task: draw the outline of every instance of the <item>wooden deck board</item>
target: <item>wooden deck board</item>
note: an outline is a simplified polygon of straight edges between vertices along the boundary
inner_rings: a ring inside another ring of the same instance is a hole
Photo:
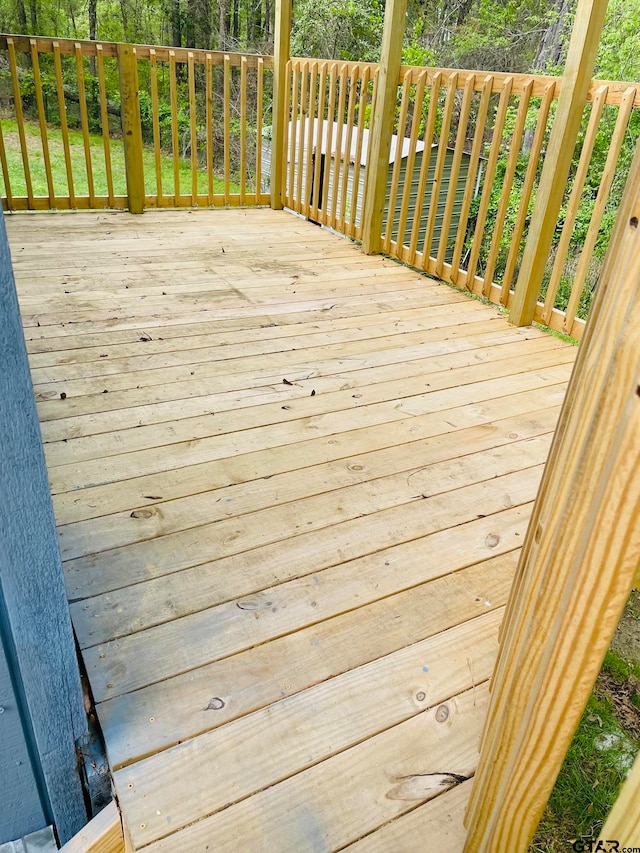
[[[123,816],[134,848],[152,851],[263,850],[418,851],[427,836],[452,853],[463,849],[462,813],[475,767],[498,626],[576,350],[536,329],[514,329],[497,311],[383,258],[363,256],[354,246],[285,213],[264,210],[11,216],[8,224],[73,618],[103,729]]]

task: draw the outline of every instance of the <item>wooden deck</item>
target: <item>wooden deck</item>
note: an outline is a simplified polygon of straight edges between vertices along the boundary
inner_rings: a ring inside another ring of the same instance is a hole
[[[410,851],[463,849],[462,815],[474,772],[500,618],[576,349],[534,328],[512,328],[497,311],[381,257],[365,257],[350,243],[283,212],[264,209],[184,212],[15,215],[7,220],[45,446],[71,608],[132,848],[153,851]]]

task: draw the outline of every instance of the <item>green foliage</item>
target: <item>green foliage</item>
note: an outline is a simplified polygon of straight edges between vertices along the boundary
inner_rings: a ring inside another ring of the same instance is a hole
[[[303,56],[359,61],[378,62],[384,13],[384,3],[379,0],[333,0],[327,3],[319,3],[315,0],[298,0],[295,5],[294,26],[292,34],[292,55]]]

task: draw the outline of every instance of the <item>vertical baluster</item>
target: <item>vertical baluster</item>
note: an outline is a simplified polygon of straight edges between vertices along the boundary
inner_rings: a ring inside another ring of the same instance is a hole
[[[435,124],[438,112],[440,92],[442,81],[442,75],[439,70],[434,76],[431,87],[428,114],[423,137],[424,146],[416,199],[416,204],[409,246],[408,263],[415,265],[423,209],[427,190],[426,188],[432,151],[433,136],[435,131]],[[424,257],[422,266],[426,267],[429,258]]]
[[[115,202],[111,156],[108,108],[104,68],[103,46],[100,44],[96,44],[96,69],[98,78],[101,116],[101,124],[105,165],[105,171],[107,183],[107,188],[108,202],[109,206],[114,206]]]
[[[504,126],[513,84],[513,77],[506,77],[502,83],[499,102],[496,114],[489,155],[486,168],[482,192],[471,249],[466,284],[467,289],[473,292],[475,275],[481,247],[485,231],[486,219],[489,206],[496,168],[500,153]]]
[[[320,220],[326,224],[329,224],[329,212],[328,214],[330,184],[332,176],[332,147],[334,126],[337,77],[337,63],[332,63],[330,71],[330,78],[329,98],[325,142],[322,202],[321,200],[322,210]],[[331,192],[335,192],[335,186]]]
[[[628,88],[623,94],[615,126],[600,182],[586,237],[583,244],[575,275],[571,293],[565,316],[564,331],[571,335],[576,314],[586,279],[589,265],[592,258],[593,252],[616,169],[618,158],[625,136],[635,97],[635,88]]]
[[[587,174],[590,166],[594,144],[598,133],[600,121],[605,104],[608,86],[600,86],[594,98],[575,176],[573,182],[560,239],[557,249],[545,299],[542,316],[544,322],[548,323],[551,318],[577,215]]]
[[[189,103],[190,133],[190,150],[191,188],[191,203],[193,207],[197,204],[198,190],[198,156],[197,133],[196,99],[195,88],[195,69],[194,54],[190,51],[188,54],[188,81]]]
[[[363,72],[360,87],[360,95],[358,105],[358,116],[356,146],[354,156],[354,168],[352,186],[352,195],[351,210],[349,220],[349,236],[360,239],[362,232],[362,217],[359,208],[363,207],[360,195],[360,176],[362,165],[362,155],[366,113],[369,100],[370,74],[370,69],[367,65]]]
[[[344,146],[344,164],[342,178],[342,186],[340,204],[340,216],[336,223],[336,227],[343,235],[348,233],[346,222],[347,210],[347,199],[349,180],[353,175],[351,168],[351,150],[352,144],[358,81],[360,76],[360,68],[357,64],[349,73],[349,97],[347,107],[346,134]]]
[[[180,173],[179,140],[178,115],[177,96],[176,62],[175,51],[169,50],[169,72],[170,94],[172,143],[173,178],[174,188],[174,206],[178,207],[181,201],[180,194]]]
[[[529,78],[525,84],[519,102],[513,134],[508,146],[509,152],[496,216],[492,225],[493,232],[487,262],[484,273],[484,283],[483,288],[485,296],[490,296],[501,241],[518,159],[522,141],[531,93],[533,86],[533,79]],[[508,294],[508,288],[503,295],[505,299]]]
[[[318,63],[314,62],[311,67],[309,83],[306,137],[305,145],[306,149],[304,186],[304,194],[301,200],[301,207],[302,213],[309,218],[311,200],[310,195],[313,182],[313,149],[314,129],[316,125],[317,81]]]
[[[59,43],[55,41],[52,44],[56,82],[56,87],[59,111],[66,172],[70,207],[74,208],[76,203],[71,155],[64,90],[64,81],[63,77],[61,56]]]
[[[231,90],[231,62],[229,54],[225,54],[224,59],[223,86],[223,112],[224,134],[224,198],[225,204],[229,204],[230,198],[230,180],[231,158],[231,129],[230,112]]]
[[[493,76],[487,76],[483,81],[477,115],[475,132],[470,156],[469,169],[462,203],[457,235],[451,265],[451,271],[450,275],[452,282],[457,283],[460,270],[460,264],[466,233],[471,203],[474,197],[483,143],[484,132],[493,82]]]
[[[448,139],[457,90],[458,73],[453,73],[449,78],[447,85],[447,92],[442,119],[442,126],[438,146],[433,183],[430,198],[425,238],[423,246],[423,266],[428,267],[437,216],[443,175],[447,152]]]
[[[82,49],[80,43],[75,43],[75,50],[76,72],[78,91],[84,154],[86,170],[89,201],[90,208],[95,206],[95,192],[93,174],[87,105],[84,78],[84,59],[82,53]]]
[[[257,62],[257,84],[256,107],[256,142],[255,181],[256,203],[260,203],[260,196],[262,192],[262,151],[263,129],[264,65],[264,60],[260,57]]]
[[[402,257],[404,240],[412,194],[413,178],[422,108],[426,84],[427,70],[419,72],[414,95],[414,105],[410,136],[410,143],[406,161],[405,178],[398,224],[398,231],[396,241],[396,257]]]
[[[326,63],[323,63],[320,71],[317,118],[314,158],[313,159],[313,173],[310,217],[315,220],[319,220],[319,208],[322,200],[320,191],[322,158],[322,148],[324,121],[325,112],[327,79],[326,72]]]
[[[398,124],[396,136],[395,153],[386,222],[384,238],[382,243],[383,251],[387,253],[391,252],[392,235],[395,218],[400,175],[402,167],[405,132],[410,96],[412,73],[410,69],[405,72],[402,82],[402,94]],[[400,250],[401,246],[396,246],[396,254]],[[390,149],[393,153],[393,136]]]
[[[15,46],[13,38],[7,38],[8,51],[16,117],[26,188],[28,204],[29,209],[34,209],[34,202],[33,189],[30,168],[29,159],[21,97]]]
[[[247,59],[244,55],[241,60],[240,83],[240,191],[240,203],[245,205],[246,199],[247,153]]]
[[[513,231],[511,243],[503,278],[501,301],[504,305],[508,303],[511,284],[514,274],[525,224],[527,219],[528,210],[536,175],[545,134],[549,113],[555,90],[556,84],[551,82],[545,87],[538,115],[534,136],[529,154],[529,160],[521,194],[521,199]]]
[[[32,68],[38,115],[44,165],[48,191],[49,208],[55,207],[55,194],[51,164],[47,132],[46,119],[39,64],[39,56],[37,48],[37,40],[32,38],[30,40]]]
[[[300,96],[300,100],[296,117],[295,150],[294,154],[297,167],[294,206],[295,212],[301,212],[303,203],[303,176],[305,168],[305,152],[304,148],[305,134],[305,113],[307,109],[307,95],[309,67],[307,61],[301,64]]]
[[[455,146],[449,174],[449,185],[443,215],[443,219],[438,248],[436,267],[436,275],[442,277],[451,224],[457,193],[462,159],[474,92],[475,75],[469,75],[466,80],[460,114],[458,121],[458,128]]]
[[[10,211],[13,210],[13,196],[11,186],[10,177],[2,127],[0,121],[0,161],[2,170],[4,185],[4,192],[6,199],[6,209]]]
[[[337,212],[337,204],[340,193],[340,182],[341,170],[343,167],[343,148],[342,144],[344,127],[344,117],[346,98],[346,65],[343,64],[340,69],[340,75],[339,94],[337,112],[337,127],[335,147],[335,157],[333,163],[333,190],[331,207],[330,226],[335,229]]]
[[[211,53],[206,53],[205,76],[206,80],[205,87],[205,92],[206,108],[205,112],[206,138],[207,178],[207,198],[209,206],[214,204],[213,137],[213,58]]]
[[[153,129],[154,155],[156,182],[156,203],[159,208],[163,203],[162,168],[161,136],[159,118],[159,106],[157,72],[157,58],[155,49],[150,49],[150,71]]]

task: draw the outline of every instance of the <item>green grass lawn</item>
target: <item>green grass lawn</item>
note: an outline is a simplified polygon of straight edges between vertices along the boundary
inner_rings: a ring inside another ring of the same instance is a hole
[[[16,120],[1,120],[9,171],[12,194],[17,197],[26,197],[26,185],[21,151]],[[39,126],[36,122],[25,122],[25,128],[33,192],[35,196],[48,196],[48,192]],[[69,197],[61,129],[48,126],[47,131],[55,194],[61,197]],[[81,131],[69,130],[70,148],[75,196],[88,196],[84,146]],[[103,142],[102,136],[95,134],[90,136],[91,156],[95,194],[99,196],[107,196],[107,183]],[[115,195],[126,195],[126,177],[123,144],[121,139],[110,138],[112,175]],[[156,195],[156,178],[154,153],[152,148],[146,146],[143,154],[146,195]],[[173,158],[163,155],[161,159],[163,193],[172,195],[174,191]],[[180,189],[182,194],[191,194],[191,171],[189,159],[180,159]],[[208,191],[207,172],[198,170],[198,192],[205,195]],[[225,187],[221,178],[214,176],[214,193],[222,193]],[[2,195],[6,195],[3,176],[0,174],[0,186]],[[232,182],[231,193],[237,193],[240,189]]]

